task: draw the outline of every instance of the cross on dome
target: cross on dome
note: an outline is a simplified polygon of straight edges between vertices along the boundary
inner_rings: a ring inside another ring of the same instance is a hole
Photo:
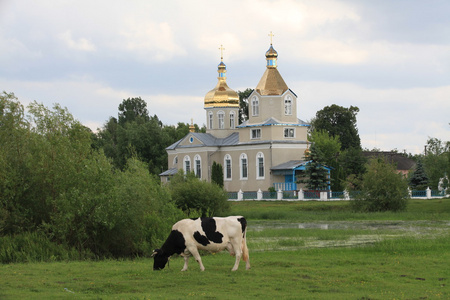
[[[267,35],[270,36],[270,44],[272,45],[274,33],[273,35],[272,31],[269,32],[271,33]]]
[[[220,51],[221,49],[221,59],[223,62],[223,52],[225,49],[222,44],[219,48]]]

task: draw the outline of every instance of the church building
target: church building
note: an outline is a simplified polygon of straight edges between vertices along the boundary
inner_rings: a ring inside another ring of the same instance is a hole
[[[296,175],[299,171],[305,169],[305,152],[308,148],[307,133],[309,125],[297,117],[297,96],[287,85],[278,70],[278,54],[271,44],[268,50],[265,54],[267,63],[265,71],[255,89],[248,98],[249,112],[248,120],[239,125],[239,97],[237,92],[228,87],[226,80],[226,66],[223,61],[223,55],[218,66],[218,84],[204,97],[204,105],[207,129],[205,133],[190,132],[187,136],[166,148],[168,155],[168,170],[160,174],[162,182],[167,182],[179,169],[183,169],[185,173],[193,171],[197,177],[207,181],[211,181],[211,170],[213,162],[221,164],[223,168],[224,188],[230,192],[245,191],[267,191],[271,186],[278,190],[297,190]]]

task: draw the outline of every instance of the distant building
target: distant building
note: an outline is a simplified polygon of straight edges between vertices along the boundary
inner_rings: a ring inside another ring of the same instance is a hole
[[[415,161],[407,157],[400,153],[395,152],[377,151],[366,151],[362,154],[367,158],[384,158],[388,162],[395,165],[397,173],[404,174],[402,175],[407,176],[410,171],[415,169],[416,163]]]
[[[278,54],[271,44],[266,54],[267,67],[261,79],[248,99],[249,111],[249,119],[238,125],[239,107],[239,96],[235,91],[228,87],[226,80],[226,66],[223,61],[223,56],[218,67],[218,82],[215,88],[207,93],[204,100],[204,108],[206,112],[206,121],[207,129],[206,133],[199,133],[191,132],[180,140],[166,148],[168,155],[168,170],[160,174],[162,182],[166,182],[180,169],[189,172],[193,171],[198,177],[208,181],[211,181],[211,166],[214,161],[222,165],[224,173],[224,188],[228,191],[256,191],[260,189],[264,191],[276,186],[284,190],[295,189],[296,173],[305,167],[305,152],[308,148],[307,133],[309,124],[297,118],[297,95],[288,87],[277,68],[277,60]]]

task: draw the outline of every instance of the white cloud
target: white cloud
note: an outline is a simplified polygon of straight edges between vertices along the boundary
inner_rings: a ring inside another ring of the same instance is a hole
[[[95,51],[96,49],[95,45],[91,42],[88,39],[84,38],[73,39],[72,34],[70,30],[68,30],[61,34],[59,34],[59,38],[64,42],[67,47],[71,49],[89,52]]]

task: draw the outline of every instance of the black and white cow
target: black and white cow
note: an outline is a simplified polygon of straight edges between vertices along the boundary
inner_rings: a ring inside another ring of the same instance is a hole
[[[210,218],[184,219],[174,224],[171,233],[161,248],[154,250],[153,256],[154,258],[154,270],[159,270],[163,269],[168,261],[169,257],[176,253],[184,257],[184,266],[181,271],[187,270],[188,266],[188,257],[192,254],[200,266],[201,271],[205,270],[198,250],[206,250],[215,253],[227,249],[231,255],[234,255],[236,259],[232,271],[237,271],[241,257],[246,263],[246,269],[250,269],[249,256],[246,240],[246,231],[247,223],[244,217],[240,216],[232,216],[223,218],[216,217]]]

